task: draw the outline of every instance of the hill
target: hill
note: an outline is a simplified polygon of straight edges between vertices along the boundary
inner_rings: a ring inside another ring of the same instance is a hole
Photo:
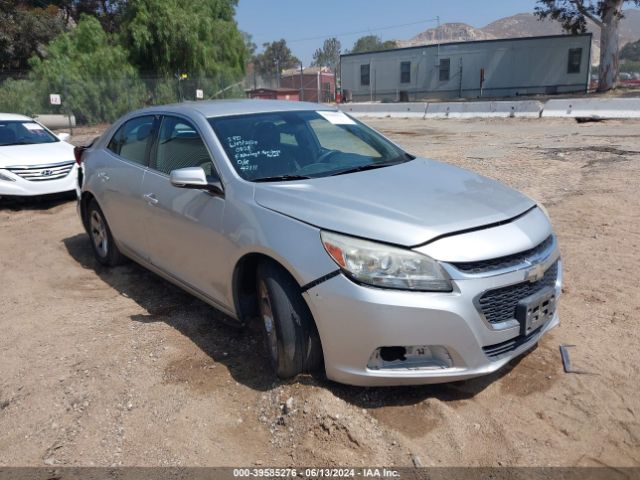
[[[463,41],[473,41],[491,39],[538,36],[554,35],[564,33],[558,21],[546,20],[540,20],[532,13],[523,13],[499,19],[481,28],[476,28],[464,23],[447,23],[435,28],[428,29],[407,40],[397,40],[396,43],[401,47]],[[620,46],[640,39],[640,10],[634,9],[624,10],[624,17],[621,22],[620,29]],[[599,62],[599,29],[589,20],[587,29],[594,34],[592,58],[595,65]]]

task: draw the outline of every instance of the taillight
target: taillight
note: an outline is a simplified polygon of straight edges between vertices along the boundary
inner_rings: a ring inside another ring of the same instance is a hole
[[[75,146],[74,148],[74,152],[75,160],[79,167],[82,163],[82,158],[84,151],[88,148],[85,146]]]

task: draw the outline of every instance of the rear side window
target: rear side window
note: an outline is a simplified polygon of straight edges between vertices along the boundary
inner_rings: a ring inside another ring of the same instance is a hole
[[[141,165],[146,165],[146,155],[152,138],[154,118],[153,116],[143,116],[128,121],[115,133],[107,147],[108,149],[126,159]]]
[[[189,167],[200,167],[204,169],[207,176],[212,175],[213,164],[203,140],[190,122],[179,117],[165,116],[161,123],[158,143],[156,152],[155,169],[168,175],[174,170]]]

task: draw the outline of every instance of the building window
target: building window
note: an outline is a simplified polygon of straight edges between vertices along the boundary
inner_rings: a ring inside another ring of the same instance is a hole
[[[366,86],[370,85],[370,64],[360,65],[360,82],[362,86]]]
[[[442,58],[439,62],[439,81],[448,81],[450,78],[450,59],[448,58]]]
[[[571,74],[574,73],[580,73],[581,67],[582,52],[582,48],[573,48],[569,49],[567,73]]]
[[[410,83],[411,81],[411,62],[401,62],[400,67],[400,79],[401,83]]]

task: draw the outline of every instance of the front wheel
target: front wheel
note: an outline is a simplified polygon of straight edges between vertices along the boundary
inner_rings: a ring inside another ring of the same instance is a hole
[[[311,314],[300,292],[299,286],[289,274],[273,262],[265,262],[258,267],[257,289],[260,315],[262,321],[267,352],[270,362],[278,377],[283,379],[290,378],[302,373],[311,373],[321,368],[323,359],[319,335]]]
[[[87,210],[89,233],[94,254],[99,263],[109,267],[118,265],[122,263],[124,258],[115,244],[109,227],[102,211],[95,200],[91,200]]]

